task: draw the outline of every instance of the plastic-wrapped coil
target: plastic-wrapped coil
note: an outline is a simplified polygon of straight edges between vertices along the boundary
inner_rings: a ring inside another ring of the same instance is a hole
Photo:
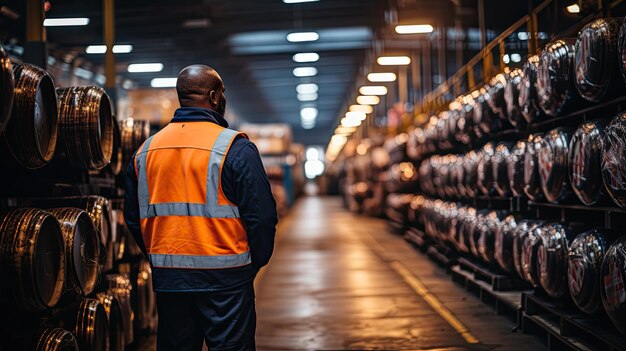
[[[493,164],[491,160],[495,153],[495,148],[493,143],[489,142],[483,146],[479,152],[479,161],[477,167],[477,186],[480,191],[485,195],[491,195],[494,189],[493,168]]]
[[[575,85],[581,97],[592,102],[598,102],[608,95],[614,95],[624,89],[622,80],[617,76],[619,71],[617,49],[619,34],[622,23],[622,18],[603,18],[591,22],[584,26],[579,32],[575,46]]]
[[[522,196],[524,193],[524,168],[525,154],[527,147],[527,140],[522,139],[516,142],[512,148],[506,160],[507,177],[509,182],[509,188],[514,196]]]
[[[447,155],[443,157],[445,164],[441,169],[442,170],[443,184],[443,190],[446,197],[456,197],[457,193],[456,187],[454,183],[454,179],[455,175],[454,172],[454,168],[457,162],[457,155]]]
[[[477,195],[476,185],[478,180],[477,170],[479,161],[479,153],[473,150],[471,150],[464,155],[463,160],[462,166],[464,170],[463,172],[464,176],[463,181],[464,192],[467,197],[472,198]]]
[[[481,228],[486,220],[486,216],[488,215],[489,211],[485,209],[477,210],[476,219],[470,225],[468,234],[468,238],[470,251],[473,256],[480,259],[481,255],[479,249],[479,242],[482,232]]]
[[[3,213],[0,217],[0,276],[4,277],[3,283],[0,287],[0,294],[6,297],[6,301],[1,301],[9,307],[16,307],[21,310],[36,312],[55,306],[61,297],[64,285],[64,271],[66,263],[63,236],[59,224],[51,213],[37,209],[22,208]]]
[[[510,145],[506,143],[499,143],[495,149],[494,155],[492,158],[492,170],[494,182],[494,186],[497,193],[501,196],[506,196],[510,195],[510,189],[508,175],[507,161],[510,155]]]
[[[601,166],[602,158],[604,134],[604,123],[600,121],[584,122],[574,133],[570,143],[568,159],[570,184],[578,198],[586,205],[593,205],[604,196],[604,186],[602,180],[602,170]]]
[[[566,200],[571,194],[571,186],[569,185],[568,166],[568,152],[571,132],[567,129],[561,128],[555,128],[546,133],[542,140],[538,158],[539,163],[538,167],[541,183],[541,187],[544,195],[549,202],[556,203]]]
[[[505,88],[507,84],[509,77],[508,73],[500,73],[491,79],[489,83],[489,91],[488,89],[489,97],[487,100],[490,107],[494,115],[498,118],[504,120],[508,120],[508,113],[506,101],[505,96]]]
[[[575,40],[570,38],[566,38],[557,40],[547,44],[541,53],[537,76],[537,90],[539,105],[545,114],[552,116],[556,116],[564,111],[577,99],[577,95],[573,77],[574,53],[574,46]]]
[[[475,101],[475,105],[473,111],[473,117],[474,133],[477,139],[483,139],[491,134],[500,130],[501,122],[493,113],[488,103],[489,95],[486,91],[484,93],[478,96]]]
[[[407,217],[410,204],[414,196],[410,194],[404,194],[392,193],[387,196],[386,203],[386,208],[385,212],[388,218],[394,222],[398,223],[403,225],[407,223]]]
[[[541,145],[543,138],[543,134],[536,134],[530,138],[527,143],[526,150],[524,157],[524,166],[523,170],[524,174],[524,194],[531,200],[539,200],[543,195],[541,187],[541,182],[539,172],[539,161],[538,156],[541,149]]]
[[[15,85],[14,101],[12,107],[11,118],[6,126],[4,137],[8,151],[16,162],[26,169],[36,169],[44,166],[54,157],[57,141],[58,117],[56,95],[53,80],[46,71],[36,66],[28,64],[18,64],[13,66]]]
[[[539,121],[543,118],[543,112],[540,107],[536,84],[537,82],[537,75],[539,63],[539,55],[534,55],[529,57],[522,67],[521,78],[518,87],[519,93],[518,102],[522,116],[527,123],[533,123]]]
[[[460,241],[460,237],[462,232],[462,221],[463,217],[467,214],[467,207],[461,206],[457,208],[455,215],[450,218],[450,224],[449,229],[450,231],[448,236],[450,241],[455,248],[459,251],[461,250],[459,245]]]
[[[569,232],[563,225],[556,223],[543,225],[538,233],[539,240],[537,250],[537,258],[536,262],[540,285],[547,294],[553,297],[559,298],[563,296],[567,291],[568,240]]]
[[[515,270],[521,279],[526,279],[526,275],[524,271],[524,265],[521,257],[525,255],[524,248],[524,242],[529,233],[534,230],[537,226],[541,225],[541,221],[524,220],[520,220],[516,225],[513,236],[513,259]]]
[[[120,304],[116,296],[112,292],[97,293],[97,298],[103,306],[108,319],[109,343],[109,347],[110,351],[123,351],[126,345],[125,338],[125,327]]]
[[[87,298],[81,301],[76,318],[76,323],[74,331],[80,350],[103,351],[109,350],[109,332],[107,316],[104,306],[96,299]]]
[[[0,134],[4,131],[8,121],[10,120],[14,96],[14,78],[12,65],[9,57],[3,47],[0,44]]]
[[[522,80],[522,70],[518,68],[510,72],[504,90],[504,98],[506,105],[506,114],[509,122],[513,127],[522,128],[526,125],[526,121],[523,117],[521,111],[521,107],[519,103],[520,88],[520,84]]]
[[[603,154],[601,166],[602,170],[603,180],[607,191],[614,202],[621,207],[626,207],[626,116],[626,112],[622,112],[615,116],[605,129],[605,133],[603,145]]]
[[[465,178],[465,170],[463,166],[464,162],[464,155],[455,155],[453,162],[450,169],[450,178],[453,195],[458,198],[461,197],[466,197],[465,187],[463,183]]]
[[[72,333],[62,328],[55,328],[51,329],[44,329],[36,338],[34,350],[37,351],[79,351],[78,345],[76,339]]]
[[[514,256],[513,252],[515,235],[517,227],[517,221],[514,215],[507,215],[501,222],[497,229],[495,236],[495,259],[500,267],[506,272],[511,273],[515,270],[514,261]]]
[[[626,285],[624,278],[626,275],[626,236],[622,236],[609,246],[604,257],[601,267],[601,289],[600,289],[602,301],[604,308],[611,321],[622,334],[626,335]]]
[[[601,265],[608,247],[604,229],[593,229],[576,236],[570,245],[568,256],[568,285],[570,294],[577,307],[586,313],[592,314],[597,312],[601,307],[600,287],[601,278]]]
[[[407,217],[409,224],[415,227],[422,229],[423,225],[420,221],[420,214],[424,209],[424,205],[426,198],[421,195],[417,195],[410,201]]]
[[[132,285],[129,278],[126,274],[112,274],[105,277],[108,287],[107,293],[115,296],[119,303],[124,327],[124,339],[127,346],[134,341],[134,317],[132,309]]]
[[[479,228],[480,235],[477,242],[479,255],[486,263],[492,263],[495,259],[495,248],[496,234],[501,224],[500,218],[503,214],[496,211],[489,211],[483,218],[483,220]]]
[[[471,141],[473,137],[473,111],[474,107],[473,103],[466,103],[461,105],[460,115],[457,124],[457,130],[456,139],[462,144],[468,145]]]
[[[618,42],[618,58],[621,74],[622,72],[622,77],[626,82],[626,17],[621,27]]]
[[[99,274],[100,246],[98,233],[90,217],[85,211],[75,208],[56,208],[49,210],[57,219],[61,227],[65,241],[66,259],[66,277],[68,277],[73,292],[80,295],[88,295],[93,291]]]
[[[433,170],[432,163],[430,157],[421,162],[418,171],[419,176],[418,177],[420,187],[423,192],[427,194],[434,194],[433,174]]]
[[[460,252],[465,253],[470,253],[470,241],[471,231],[473,226],[477,219],[477,211],[475,208],[469,207],[461,217],[460,230],[458,233],[457,246]]]
[[[422,156],[421,146],[424,141],[424,132],[422,128],[412,128],[408,133],[409,138],[407,142],[407,155],[410,159],[414,161],[418,161]]]
[[[538,260],[538,248],[541,240],[540,236],[544,229],[544,224],[538,224],[533,226],[526,231],[520,233],[519,238],[521,245],[521,250],[520,263],[524,279],[534,287],[541,286],[537,262]]]
[[[90,170],[100,170],[109,164],[113,151],[114,118],[113,118],[110,99],[103,88],[93,87],[73,87],[57,89],[59,108],[60,136],[62,141],[62,148],[66,159],[73,167]]]

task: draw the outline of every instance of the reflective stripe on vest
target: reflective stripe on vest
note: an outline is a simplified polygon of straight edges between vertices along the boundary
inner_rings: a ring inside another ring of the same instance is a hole
[[[148,224],[159,217],[170,217],[169,221],[176,221],[175,216],[190,217],[202,217],[219,221],[240,221],[240,215],[237,207],[229,203],[220,204],[221,187],[220,183],[222,166],[226,155],[233,140],[240,133],[227,129],[221,129],[211,149],[209,157],[206,184],[206,196],[205,203],[174,202],[150,203],[150,195],[147,166],[150,145],[154,137],[148,138],[137,154],[135,162],[138,180],[138,194],[140,218],[142,222],[142,232],[148,230],[150,238],[161,235],[168,235],[159,231],[155,224]],[[196,251],[196,254],[191,254],[183,249],[179,252],[175,249],[171,252],[161,249],[162,252],[152,252],[148,246],[149,258],[154,267],[163,267],[197,269],[215,269],[236,267],[246,265],[251,263],[250,251],[231,250],[232,254],[227,253],[216,255],[202,255],[203,250]],[[227,238],[232,234],[235,243],[239,240],[237,236],[245,235],[245,229],[235,230],[235,234],[223,229],[229,226],[216,229],[223,233],[228,233]],[[244,246],[247,250],[247,241]],[[240,224],[236,225],[243,228]],[[182,241],[186,240],[183,236]]]

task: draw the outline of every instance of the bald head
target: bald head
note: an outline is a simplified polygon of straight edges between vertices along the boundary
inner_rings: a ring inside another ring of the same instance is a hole
[[[219,74],[212,68],[208,66],[199,64],[189,66],[183,69],[178,75],[176,87],[178,97],[181,107],[202,107],[214,110],[222,115],[224,114],[226,100],[224,96],[224,84]]]

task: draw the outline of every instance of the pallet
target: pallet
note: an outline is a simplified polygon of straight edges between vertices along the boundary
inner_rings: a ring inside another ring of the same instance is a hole
[[[609,351],[626,350],[626,337],[620,334],[610,323],[606,315],[586,315],[569,306],[564,305],[563,303],[539,296],[533,293],[523,293],[522,298],[522,311],[519,328],[526,334],[533,334],[543,339],[549,350],[604,350]]]
[[[481,264],[473,262],[464,258],[459,258],[459,264],[460,268],[474,274],[475,279],[483,281],[489,285],[490,285],[492,290],[497,291],[526,290],[530,288],[526,283],[514,277],[496,272]]]
[[[475,274],[464,269],[459,265],[452,266],[450,270],[453,281],[462,286],[468,291],[472,293],[479,298],[479,300],[493,308],[498,315],[503,315],[509,317],[518,326],[522,311],[522,295],[523,291],[502,291],[494,290],[492,286],[483,280],[477,279]],[[459,261],[463,260],[462,257]]]

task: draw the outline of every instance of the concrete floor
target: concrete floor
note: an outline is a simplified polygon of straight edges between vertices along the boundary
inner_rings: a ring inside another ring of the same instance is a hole
[[[543,350],[544,348],[534,337],[512,332],[515,324],[504,317],[499,316],[473,296],[453,283],[448,275],[399,237],[388,232],[385,221],[356,215],[344,210],[338,198],[307,197],[302,199],[279,224],[275,253],[268,267],[261,272],[256,281],[258,322],[257,333],[257,349],[262,350],[360,350],[368,349],[387,350]],[[154,349],[153,339],[146,349]]]

